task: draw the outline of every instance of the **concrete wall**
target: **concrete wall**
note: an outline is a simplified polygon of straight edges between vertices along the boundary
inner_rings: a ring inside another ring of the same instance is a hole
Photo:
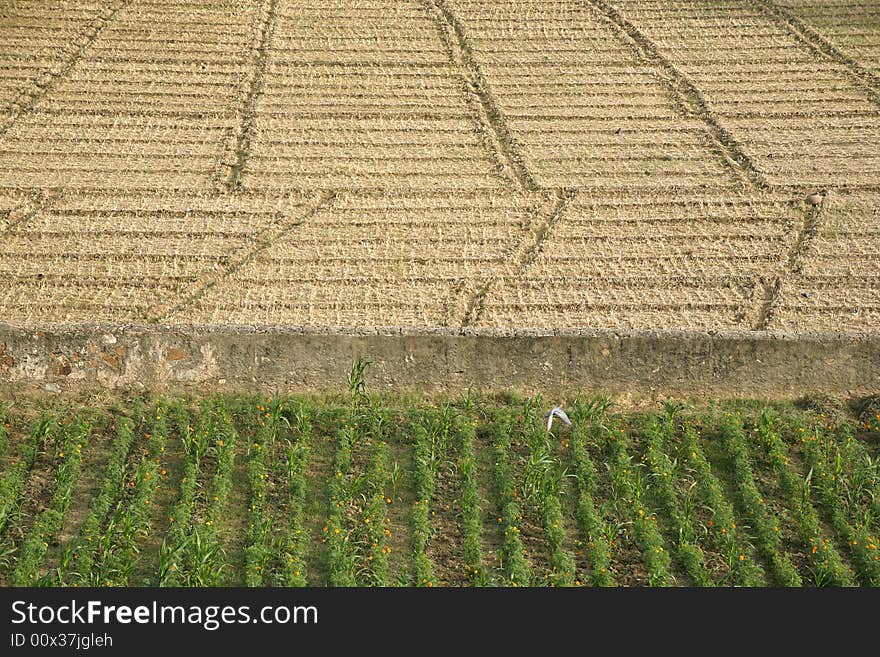
[[[524,393],[565,394],[598,392],[647,398],[700,396],[789,398],[810,394],[857,396],[880,392],[880,335],[827,334],[789,335],[761,332],[711,333],[692,332],[526,331],[515,332],[439,330],[298,328],[227,326],[178,327],[99,325],[54,325],[19,327],[0,323],[0,394],[86,392],[104,389],[158,392],[213,391],[317,392],[344,389],[351,362],[360,354],[374,362],[368,372],[368,386],[374,390],[457,392],[470,386],[483,390],[512,390]]]

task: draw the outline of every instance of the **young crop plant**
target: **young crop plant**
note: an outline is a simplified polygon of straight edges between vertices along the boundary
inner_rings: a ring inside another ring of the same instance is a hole
[[[247,473],[250,495],[249,519],[246,534],[245,561],[245,585],[251,587],[263,586],[265,570],[272,556],[272,532],[273,522],[267,510],[270,487],[268,462],[272,455],[277,432],[282,404],[278,398],[274,398],[267,407],[257,403],[258,416],[252,420],[252,426],[260,424],[247,448]]]
[[[758,550],[770,565],[770,570],[780,585],[789,587],[802,586],[803,582],[794,565],[786,554],[781,550],[780,521],[767,508],[763,497],[754,481],[754,476],[745,435],[743,431],[742,419],[731,414],[725,414],[721,422],[721,440],[732,465],[738,494],[756,537]],[[721,527],[729,532],[735,527]]]
[[[77,566],[78,577],[92,585],[127,586],[140,556],[140,540],[151,532],[151,510],[156,494],[160,489],[167,474],[165,463],[168,434],[168,405],[160,400],[149,413],[143,423],[146,451],[137,462],[132,475],[126,474],[127,480],[125,484],[127,494],[117,505],[109,517],[108,525],[100,539],[92,560],[93,566],[91,570]]]
[[[305,558],[309,543],[309,537],[303,523],[306,494],[306,476],[310,454],[310,440],[312,428],[308,413],[304,407],[300,406],[295,413],[293,427],[296,437],[295,443],[288,441],[285,454],[285,478],[287,482],[289,498],[287,514],[288,518],[288,531],[279,540],[282,566],[280,573],[280,580],[276,580],[276,585],[291,587],[303,587],[308,585]]]
[[[854,439],[846,433],[839,439],[817,427],[814,431],[805,433],[802,438],[807,465],[810,469],[810,481],[812,488],[818,495],[820,502],[830,517],[836,535],[847,547],[852,560],[857,569],[859,579],[867,586],[880,587],[880,559],[878,555],[878,537],[870,532],[870,524],[865,523],[865,511],[860,498],[854,491],[852,463]],[[773,446],[784,455],[784,445],[777,447],[782,441],[776,433],[762,423],[759,427],[761,437],[773,442]],[[828,552],[837,556],[833,544],[827,539],[820,544],[817,537],[810,547],[815,556],[818,544],[820,553]],[[832,585],[841,586],[852,584],[852,579],[841,577],[829,578]],[[846,569],[841,563],[839,568]]]
[[[224,402],[219,398],[213,401],[211,433],[213,437],[213,445],[209,448],[216,461],[216,469],[210,481],[208,488],[207,506],[204,515],[202,526],[194,526],[194,538],[191,542],[190,563],[190,575],[195,577],[194,586],[218,586],[222,584],[226,556],[217,529],[226,512],[229,495],[232,488],[232,475],[236,454],[238,435]],[[269,439],[274,439],[274,428]],[[263,447],[254,447],[259,450]]]
[[[390,549],[386,546],[387,538],[391,533],[386,524],[387,508],[391,500],[386,497],[385,490],[389,480],[389,446],[384,440],[377,440],[374,445],[370,468],[366,477],[363,496],[367,503],[360,515],[359,522],[362,538],[361,542],[367,555],[358,577],[365,586],[389,586],[389,559]]]
[[[51,440],[56,440],[59,429],[57,421],[53,416],[44,414],[33,426],[26,441],[21,447],[18,453],[6,468],[0,483],[0,536],[5,531],[11,519],[17,514],[22,502],[22,494],[27,478],[33,467],[38,456]]]
[[[844,427],[845,439],[840,447],[845,453],[844,460],[848,476],[841,478],[840,493],[856,527],[864,527],[866,532],[871,533],[876,537],[880,532],[880,457],[872,457],[863,443],[851,435],[848,428]]]
[[[356,562],[350,542],[350,528],[347,517],[347,511],[352,502],[350,491],[349,472],[351,464],[352,447],[357,437],[357,431],[355,427],[346,424],[336,432],[336,448],[334,453],[332,474],[328,485],[329,499],[331,507],[329,516],[323,528],[324,536],[322,540],[327,546],[327,568],[330,586],[349,587],[356,586]]]
[[[186,569],[191,543],[197,538],[196,550],[200,550],[205,545],[200,536],[194,536],[199,530],[192,527],[192,523],[203,460],[208,453],[214,438],[211,431],[213,425],[207,403],[201,406],[194,423],[185,409],[176,406],[171,408],[176,420],[178,433],[184,449],[183,471],[178,500],[169,514],[168,519],[170,527],[161,545],[158,578],[158,586],[182,586],[193,581],[193,574]]]
[[[105,539],[103,528],[116,502],[124,494],[126,486],[127,462],[134,438],[133,421],[128,418],[122,417],[118,419],[116,436],[110,447],[110,453],[105,467],[103,481],[97,497],[92,503],[90,511],[80,528],[78,536],[65,551],[61,559],[61,566],[58,570],[56,584],[62,585],[72,583],[79,585],[89,585],[93,573],[95,552]]]
[[[437,410],[423,410],[418,419],[412,423],[415,494],[412,513],[413,537],[412,574],[414,585],[432,587],[438,584],[435,574],[435,567],[427,552],[427,545],[434,532],[431,521],[437,474],[439,469],[448,465],[449,453],[454,435],[455,420],[452,405],[445,403]]]
[[[835,444],[835,454],[833,459],[829,459],[829,463],[834,462],[834,489],[841,499],[841,503],[845,508],[854,527],[876,537],[880,530],[880,457],[872,457],[863,442],[853,437],[850,426],[844,425],[838,429],[842,436]],[[799,427],[802,437],[808,433],[803,427]]]
[[[772,465],[796,522],[798,534],[808,549],[815,581],[817,585],[850,586],[854,584],[852,574],[842,560],[831,540],[822,538],[822,531],[817,513],[810,499],[813,470],[803,479],[794,473],[789,466],[788,450],[777,429],[775,421],[765,411],[759,418],[752,434],[753,441]]]
[[[737,526],[733,506],[727,497],[720,481],[713,471],[703,451],[696,428],[690,424],[684,424],[679,451],[679,461],[693,472],[695,485],[686,496],[686,505],[693,507],[693,500],[690,496],[691,491],[695,491],[701,505],[712,513],[707,528],[710,541],[715,550],[726,556],[730,576],[735,584],[742,586],[755,587],[766,585],[765,571],[755,558],[754,547],[743,539],[742,533]]]
[[[635,540],[639,547],[648,571],[650,586],[668,586],[672,584],[673,578],[670,568],[671,560],[658,526],[657,519],[645,503],[645,483],[642,464],[633,465],[628,452],[628,442],[625,430],[621,426],[603,427],[599,435],[607,460],[613,487],[618,491],[619,499],[628,507],[624,510],[618,509],[619,513],[629,515],[633,525]]]
[[[436,470],[438,462],[444,456],[448,431],[448,424],[442,420],[431,419],[422,417],[413,427],[414,441],[414,474],[416,498],[413,504],[412,518],[413,528],[413,555],[412,559],[413,579],[416,585],[432,587],[437,585],[433,565],[427,553],[427,544],[432,534],[430,515],[430,506],[434,495]]]
[[[533,425],[526,430],[526,438],[529,448],[529,456],[526,467],[524,497],[539,507],[544,532],[551,550],[552,569],[549,578],[549,586],[574,586],[577,579],[574,557],[564,546],[565,534],[564,516],[560,499],[563,478],[566,474],[549,433],[544,430],[543,426],[539,428]]]
[[[571,456],[578,496],[577,502],[576,517],[583,547],[590,567],[590,579],[594,586],[605,587],[616,586],[610,567],[612,551],[612,537],[608,536],[603,518],[595,503],[598,487],[598,479],[596,469],[587,449],[587,437],[593,442],[593,436],[604,429],[607,408],[604,404],[592,401],[585,405],[576,402],[573,417],[573,425],[570,441]]]
[[[697,532],[693,522],[691,507],[686,499],[684,504],[680,505],[675,483],[678,477],[678,464],[665,453],[664,444],[670,441],[674,431],[674,425],[668,416],[663,418],[653,415],[648,418],[643,431],[643,462],[647,465],[652,482],[651,487],[665,514],[670,518],[673,530],[677,534],[676,554],[684,569],[698,586],[709,586],[714,584],[709,575],[704,562],[704,555],[697,542]]]
[[[530,566],[525,557],[523,544],[519,534],[522,521],[522,512],[516,488],[510,456],[512,423],[508,412],[502,411],[496,417],[490,428],[494,463],[493,474],[499,502],[499,515],[498,519],[503,531],[503,541],[500,553],[508,581],[511,586],[531,586],[533,577]]]
[[[38,583],[40,567],[50,543],[61,528],[65,514],[69,506],[75,485],[80,475],[82,459],[82,450],[88,446],[91,427],[84,419],[76,418],[56,433],[54,461],[56,465],[55,474],[55,490],[48,507],[38,515],[33,526],[21,546],[16,565],[9,579],[10,586],[33,586]]]
[[[460,415],[457,421],[459,444],[459,454],[458,469],[461,481],[461,513],[463,529],[463,558],[465,565],[465,573],[473,586],[484,586],[488,584],[488,577],[483,560],[482,547],[482,525],[476,455],[475,453],[476,421],[471,420],[467,415]]]

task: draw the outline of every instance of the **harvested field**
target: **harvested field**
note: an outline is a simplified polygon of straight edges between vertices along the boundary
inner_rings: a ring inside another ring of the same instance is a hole
[[[16,0],[0,11],[0,320],[23,327],[45,323],[222,324],[469,329],[667,330],[876,333],[880,164],[879,16],[873,4],[830,0],[685,0],[417,0],[210,2],[147,0],[39,2]],[[803,200],[814,191],[825,201],[814,207]]]

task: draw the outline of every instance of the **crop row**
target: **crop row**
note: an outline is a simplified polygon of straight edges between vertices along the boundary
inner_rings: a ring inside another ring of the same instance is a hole
[[[877,586],[880,572],[877,448],[864,424],[820,422],[814,413],[793,410],[693,409],[671,402],[652,412],[617,412],[607,399],[576,400],[566,405],[573,424],[545,426],[543,400],[491,401],[477,397],[414,408],[402,407],[365,393],[360,375],[353,370],[351,394],[340,402],[281,398],[135,401],[130,408],[68,416],[61,412],[37,413],[26,432],[15,407],[4,407],[6,444],[0,476],[5,510],[0,573],[7,584],[81,586],[209,586],[241,583],[250,586],[440,586],[452,580],[471,585],[549,586],[680,585],[707,586]],[[80,478],[84,458],[97,465],[93,477]]]
[[[53,459],[56,469],[54,480],[54,490],[47,508],[38,514],[18,553],[15,567],[8,579],[11,586],[34,586],[40,577],[40,568],[51,541],[61,529],[65,514],[70,504],[81,469],[83,450],[88,444],[90,436],[90,424],[80,417],[63,426],[57,426],[52,447],[54,451]]]

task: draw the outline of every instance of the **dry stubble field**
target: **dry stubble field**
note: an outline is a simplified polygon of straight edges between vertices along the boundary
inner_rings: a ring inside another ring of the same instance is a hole
[[[522,327],[875,332],[880,318],[880,10],[876,3],[838,0],[362,0],[166,1],[12,0],[0,10],[0,319],[21,327],[40,322],[191,323],[504,328]],[[827,191],[818,207],[803,202],[807,192]]]

